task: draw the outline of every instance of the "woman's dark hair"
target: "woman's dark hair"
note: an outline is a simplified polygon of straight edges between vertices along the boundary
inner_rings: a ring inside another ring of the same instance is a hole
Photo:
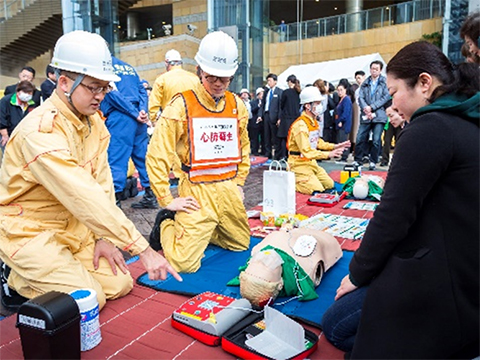
[[[454,66],[438,47],[430,43],[423,41],[409,44],[400,50],[390,61],[387,66],[387,74],[399,79],[404,80],[409,88],[413,88],[417,82],[420,74],[427,73],[439,80],[443,84],[434,90],[429,101],[432,102],[442,95],[448,93],[455,93],[464,94],[470,97],[474,95],[480,90],[478,65],[472,64],[460,64],[456,69]]]
[[[35,87],[31,82],[27,80],[23,80],[18,83],[16,87],[16,92],[22,91],[28,93],[32,93],[35,91]]]
[[[294,88],[297,92],[298,93],[302,92],[301,91],[300,81],[296,78],[296,76],[292,74],[293,75],[288,76],[287,81],[294,84]]]
[[[480,12],[476,12],[472,13],[465,21],[462,26],[460,32],[460,34],[463,39],[467,36],[472,40],[480,47],[480,44],[478,43],[479,39],[480,31]]]
[[[355,92],[352,87],[348,79],[344,78],[342,80],[341,78],[338,85],[342,85],[346,90],[346,93],[350,98],[353,104],[355,100]]]

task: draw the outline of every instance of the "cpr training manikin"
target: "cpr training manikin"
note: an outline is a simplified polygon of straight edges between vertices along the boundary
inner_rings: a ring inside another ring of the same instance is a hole
[[[263,306],[269,303],[278,296],[294,296],[301,301],[312,300],[318,297],[315,288],[320,284],[323,274],[333,266],[342,256],[342,250],[337,240],[331,235],[321,231],[309,229],[296,228],[292,230],[282,230],[271,233],[252,249],[252,255],[245,269],[239,274],[241,295],[254,305]]]

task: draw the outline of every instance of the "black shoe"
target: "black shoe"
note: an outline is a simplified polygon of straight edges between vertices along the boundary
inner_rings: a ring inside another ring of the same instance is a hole
[[[2,264],[0,270],[1,292],[1,302],[4,307],[9,310],[13,311],[17,311],[20,306],[25,302],[29,300],[29,299],[22,296],[8,286],[8,277],[11,270],[6,264]]]
[[[132,198],[137,196],[139,192],[138,189],[138,179],[135,177],[132,176],[127,178],[127,183],[125,189],[125,193],[126,197]]]
[[[388,165],[388,163],[384,162],[380,162],[380,166],[385,167],[389,166]]]
[[[160,226],[162,221],[166,219],[170,219],[174,220],[175,212],[165,209],[163,209],[158,212],[156,216],[154,225],[150,234],[149,239],[150,246],[156,251],[158,251],[162,249],[160,238]]]
[[[156,209],[158,208],[158,203],[156,197],[150,187],[146,187],[148,188],[145,188],[145,193],[141,201],[132,204],[131,207],[139,209],[143,208]]]
[[[116,205],[117,206],[121,209],[122,208],[121,205],[121,201],[127,199],[125,198],[124,197],[124,191],[120,192],[117,192],[115,193]]]

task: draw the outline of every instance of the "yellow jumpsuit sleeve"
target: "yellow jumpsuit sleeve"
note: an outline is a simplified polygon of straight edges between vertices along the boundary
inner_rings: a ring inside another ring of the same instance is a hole
[[[173,201],[173,197],[170,191],[169,177],[173,156],[180,138],[184,135],[183,125],[186,120],[185,108],[183,98],[179,96],[174,99],[164,110],[156,126],[152,137],[149,144],[146,159],[146,166],[150,181],[151,187],[157,197],[158,201],[162,207],[165,207]]]
[[[159,76],[154,83],[149,99],[148,105],[149,107],[149,116],[152,123],[157,121],[156,117],[159,110],[161,106],[163,99],[163,95],[164,91],[163,87],[164,83],[161,76]]]
[[[314,159],[317,160],[323,160],[329,158],[328,153],[318,150],[312,148],[309,141],[309,131],[307,126],[304,121],[297,121],[292,127],[292,136],[298,148],[298,151],[306,158],[310,160]]]
[[[326,142],[321,138],[320,137],[317,143],[317,149],[326,151],[330,151],[334,149],[335,145],[335,144],[327,142]]]
[[[240,144],[241,148],[242,158],[241,162],[238,167],[238,172],[236,177],[234,180],[238,186],[243,186],[249,173],[250,167],[250,142],[247,129],[248,121],[249,120],[248,111],[244,103],[236,96],[239,118],[239,128]]]
[[[70,152],[66,139],[54,133],[32,132],[26,136],[22,146],[22,152],[28,167],[37,182],[47,189],[69,212],[99,237],[105,237],[117,246],[135,255],[145,250],[149,245],[133,224],[116,205],[112,197],[113,188],[106,191],[108,179],[108,175],[101,179],[102,185],[87,171],[79,165]],[[106,155],[102,155],[99,160],[97,172],[110,172],[106,159]]]
[[[113,179],[108,162],[108,158],[107,153],[109,141],[103,141],[100,143],[102,147],[99,152],[98,159],[97,157],[98,164],[96,169],[92,175],[100,185],[111,201],[115,203],[115,195],[113,183]],[[104,130],[101,135],[101,139],[110,139],[110,135],[106,127],[104,127]]]

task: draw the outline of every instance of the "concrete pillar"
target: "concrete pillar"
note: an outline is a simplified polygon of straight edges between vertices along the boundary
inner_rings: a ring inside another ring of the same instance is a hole
[[[364,26],[363,26],[359,12],[363,10],[363,0],[347,0],[346,3],[347,25],[347,29],[349,32],[353,32],[362,30]]]

